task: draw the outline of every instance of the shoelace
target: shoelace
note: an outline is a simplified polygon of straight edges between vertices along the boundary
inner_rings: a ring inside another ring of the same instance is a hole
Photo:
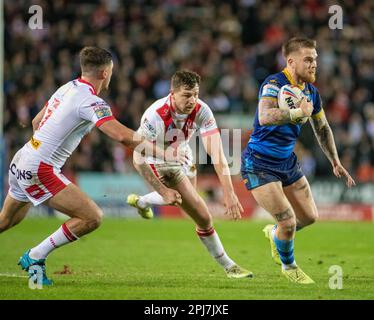
[[[301,280],[306,280],[307,279],[305,275],[306,274],[300,273],[301,274],[297,275]]]
[[[304,273],[297,270],[295,270],[295,279],[306,280],[306,277]]]
[[[234,266],[231,270],[228,271],[235,274],[239,274],[241,271],[239,267],[238,266]]]

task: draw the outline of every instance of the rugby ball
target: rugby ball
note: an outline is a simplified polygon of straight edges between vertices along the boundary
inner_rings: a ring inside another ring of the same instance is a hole
[[[284,85],[280,90],[278,94],[278,105],[280,109],[297,109],[301,100],[305,96],[299,87],[294,85]],[[303,124],[307,122],[308,118],[309,117],[302,117],[304,118],[299,118],[298,121],[292,121],[293,124]]]

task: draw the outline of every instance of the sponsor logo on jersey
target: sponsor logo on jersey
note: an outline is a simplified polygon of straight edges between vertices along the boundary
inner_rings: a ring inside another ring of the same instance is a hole
[[[94,111],[98,119],[101,119],[107,117],[112,116],[112,113],[110,107],[105,103],[99,103],[101,104],[96,104],[94,107]]]
[[[277,86],[269,84],[265,84],[262,91],[262,96],[266,96],[277,97],[279,90],[279,88]]]
[[[13,163],[12,163],[9,170],[15,176],[17,180],[28,180],[32,179],[32,175],[31,171],[21,170],[22,169],[17,169],[16,165]]]
[[[93,107],[98,106],[104,106],[109,107],[107,103],[104,101],[96,101],[92,103],[89,105]]]
[[[142,124],[143,130],[142,130],[145,137],[148,139],[154,140],[157,136],[156,128],[145,118]]]
[[[215,124],[215,120],[216,119],[213,118],[209,119],[206,123],[205,121],[204,127],[207,128],[208,128],[214,125]]]
[[[38,140],[33,137],[30,139],[30,143],[32,147],[36,150],[38,150],[38,149],[42,143],[42,142]]]
[[[145,118],[143,122],[143,124],[148,131],[153,134],[156,134],[156,128],[151,124],[147,118]]]

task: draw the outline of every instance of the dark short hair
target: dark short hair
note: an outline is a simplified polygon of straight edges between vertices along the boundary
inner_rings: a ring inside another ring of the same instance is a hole
[[[173,76],[172,75],[171,84],[173,89],[178,89],[182,86],[188,87],[186,88],[188,89],[192,89],[197,85],[199,85],[201,80],[200,76],[196,73],[192,71],[188,70],[181,70],[176,72],[175,72]]]
[[[109,65],[112,59],[112,57],[111,53],[104,49],[97,47],[87,46],[89,47],[85,47],[81,50],[79,55],[82,72],[87,73],[95,71],[97,71],[102,67]]]
[[[315,49],[316,47],[316,41],[308,38],[298,37],[294,37],[287,41],[282,47],[282,52],[284,57],[286,58],[293,52],[297,51],[302,48],[308,48]]]

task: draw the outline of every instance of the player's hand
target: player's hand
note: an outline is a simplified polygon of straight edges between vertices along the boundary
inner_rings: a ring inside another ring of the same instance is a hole
[[[304,97],[300,102],[299,107],[302,111],[304,113],[304,117],[310,117],[312,114],[313,110],[313,106],[311,102],[309,101]]]
[[[181,205],[182,201],[182,198],[180,194],[175,190],[169,188],[165,188],[165,190],[161,193],[160,193],[166,203],[164,204],[167,205],[172,205],[176,206],[177,205]]]
[[[226,210],[225,214],[229,215],[232,219],[236,220],[241,219],[241,215],[244,211],[244,210],[235,193],[233,192],[229,192],[224,194],[224,202],[226,209]]]
[[[181,148],[170,146],[165,150],[165,161],[168,162],[178,162],[183,165],[188,163],[189,158],[188,157],[186,153],[186,151]]]
[[[348,187],[349,188],[356,185],[355,181],[354,180],[350,175],[346,169],[340,164],[342,163],[337,163],[333,165],[333,169],[334,175],[338,178],[344,177],[347,179],[346,184]]]

